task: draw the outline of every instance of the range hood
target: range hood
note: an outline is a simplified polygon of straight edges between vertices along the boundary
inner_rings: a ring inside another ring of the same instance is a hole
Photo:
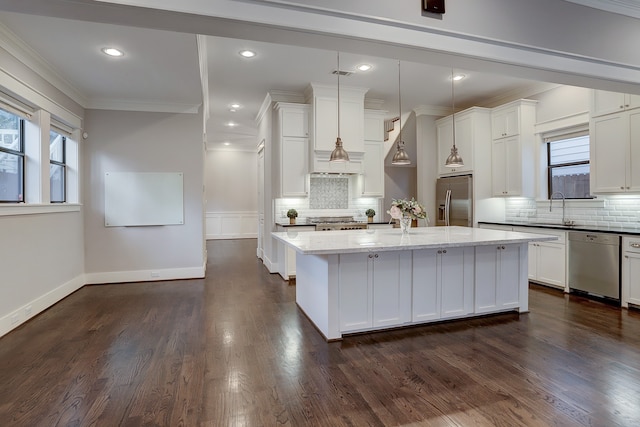
[[[340,86],[340,119],[341,125],[340,134],[350,158],[350,162],[330,162],[329,160],[338,132],[337,86],[326,85],[311,83],[305,93],[306,102],[311,105],[310,126],[310,140],[309,173],[359,174],[363,172],[364,144],[364,98],[369,88]]]

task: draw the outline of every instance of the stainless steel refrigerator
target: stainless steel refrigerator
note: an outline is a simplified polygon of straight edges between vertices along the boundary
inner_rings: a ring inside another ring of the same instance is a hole
[[[437,209],[436,226],[473,226],[473,183],[471,175],[439,178],[436,183],[436,205]]]

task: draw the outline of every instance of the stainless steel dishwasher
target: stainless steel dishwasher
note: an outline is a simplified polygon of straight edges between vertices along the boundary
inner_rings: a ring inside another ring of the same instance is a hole
[[[569,244],[568,248],[569,256],[568,266],[569,270],[569,289],[581,291],[597,296],[620,300],[620,236],[615,234],[569,231],[568,236]]]

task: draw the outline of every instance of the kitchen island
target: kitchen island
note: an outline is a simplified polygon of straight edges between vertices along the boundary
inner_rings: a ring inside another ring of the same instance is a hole
[[[464,227],[425,227],[412,229],[408,235],[403,235],[400,229],[335,231],[331,232],[274,232],[271,236],[296,249],[296,303],[327,340],[338,340],[345,334],[385,329],[443,320],[469,317],[513,310],[528,312],[527,248],[529,242],[555,240],[555,236]]]

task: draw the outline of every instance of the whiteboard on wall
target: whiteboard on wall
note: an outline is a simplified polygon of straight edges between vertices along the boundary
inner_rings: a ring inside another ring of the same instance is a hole
[[[164,225],[178,225],[184,223],[183,195],[183,173],[147,173],[125,172],[106,172],[105,177],[105,226],[141,226]]]

